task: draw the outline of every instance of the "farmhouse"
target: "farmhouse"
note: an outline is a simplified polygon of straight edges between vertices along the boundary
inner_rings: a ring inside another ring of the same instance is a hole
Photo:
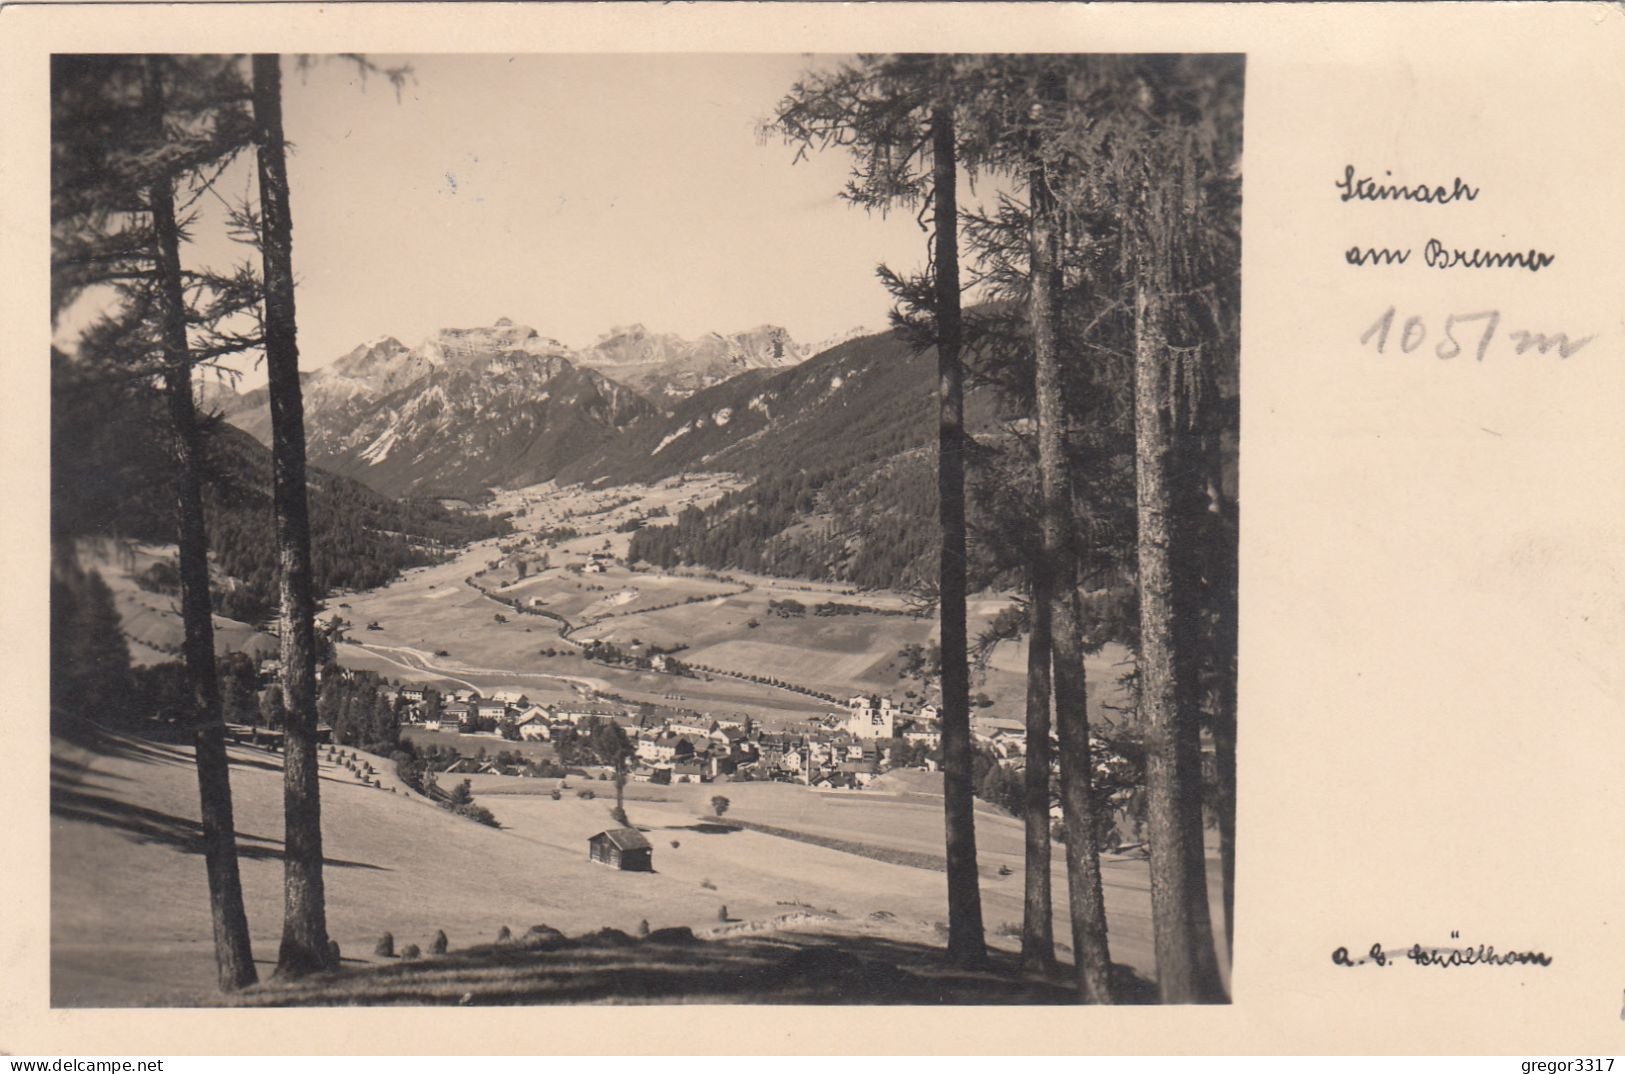
[[[934,747],[940,744],[941,737],[940,732],[929,729],[914,728],[904,732],[902,737],[908,742],[912,744],[924,743],[927,747]]]
[[[653,761],[673,761],[680,755],[692,756],[693,750],[692,744],[677,734],[667,731],[652,739],[640,739],[637,746],[637,753],[642,758]]]
[[[736,762],[752,755],[754,750],[750,742],[743,732],[737,729],[730,728],[720,733],[722,738],[719,748],[725,755]]]
[[[877,777],[877,773],[871,765],[859,762],[845,762],[838,769],[840,778],[845,781],[845,785],[857,787],[866,787]]]
[[[514,722],[521,740],[538,741],[550,741],[552,733],[546,710],[532,706],[517,717]]]
[[[770,771],[779,768],[787,750],[791,747],[785,736],[777,735],[762,735],[758,741],[758,756],[763,767]]]
[[[1016,729],[1000,728],[990,737],[994,748],[1002,758],[1020,757],[1025,755],[1026,737],[1026,729]]]
[[[625,871],[652,871],[652,846],[642,833],[632,828],[618,828],[600,832],[589,838],[589,859]]]

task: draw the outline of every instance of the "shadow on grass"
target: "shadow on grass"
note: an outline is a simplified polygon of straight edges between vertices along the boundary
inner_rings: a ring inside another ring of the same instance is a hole
[[[861,934],[836,937],[788,932],[700,941],[684,930],[639,941],[612,930],[579,938],[481,946],[427,960],[403,962],[358,971],[329,973],[294,982],[272,982],[247,991],[227,1001],[242,1006],[319,1005],[520,1005],[563,1003],[703,1003],[935,1005],[1064,1004],[1075,1002],[1075,991],[1062,983],[1020,976],[1014,958],[994,951],[987,970],[965,970],[949,964],[941,947]],[[1119,966],[1122,1002],[1149,1002],[1155,996],[1144,982]]]
[[[234,768],[250,768],[279,773],[283,772],[283,764],[245,756],[240,753],[236,753],[230,756],[230,765]]]
[[[135,782],[131,777],[116,773],[94,768],[87,762],[76,762],[58,755],[51,755],[51,779],[54,784],[63,784],[78,785],[86,782],[86,776],[94,775],[97,780],[126,783]]]
[[[102,781],[134,782],[130,777],[101,770],[89,760],[74,761],[53,754],[51,773],[51,814],[117,830],[139,842],[167,845],[187,853],[204,854],[201,822],[119,800]],[[66,722],[54,731],[66,740],[95,753],[142,763],[196,767],[188,738],[174,728],[143,729],[140,735],[81,720]],[[283,841],[238,831],[238,857],[253,860],[283,860]],[[231,766],[261,768],[281,773],[281,765],[253,758],[230,757]],[[390,871],[381,865],[328,857],[323,864],[335,867]]]
[[[86,791],[80,788],[59,786],[51,788],[51,811],[54,816],[94,824],[124,833],[139,842],[166,845],[191,854],[204,854],[202,827],[200,822]],[[283,860],[282,841],[237,832],[238,857],[251,860]],[[324,866],[388,871],[385,866],[328,857],[324,859]]]
[[[87,721],[65,721],[62,726],[52,728],[54,733],[82,748],[105,755],[121,757],[144,763],[192,767],[191,739],[173,728],[153,728],[140,733],[115,731]]]

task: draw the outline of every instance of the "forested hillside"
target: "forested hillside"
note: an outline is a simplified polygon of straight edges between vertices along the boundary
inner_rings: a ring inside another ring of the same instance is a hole
[[[915,352],[898,334],[890,332],[846,342],[792,369],[746,374],[690,397],[663,426],[633,428],[606,455],[586,461],[576,473],[583,478],[651,480],[690,470],[730,471],[754,478],[753,484],[706,509],[686,511],[674,525],[645,528],[634,535],[630,555],[661,566],[685,563],[850,582],[861,587],[906,586],[931,573],[936,505],[935,352]],[[992,395],[973,391],[967,403],[972,430],[990,428],[993,417]]]
[[[143,384],[92,372],[53,353],[52,521],[55,533],[66,536],[116,536],[161,544],[175,541],[171,466],[156,398]],[[506,520],[449,510],[430,500],[392,500],[355,481],[312,468],[309,483],[315,578],[319,592],[382,585],[404,568],[440,562],[454,546],[511,531]],[[269,617],[276,605],[274,528],[269,451],[244,432],[222,422],[212,422],[208,431],[206,502],[212,563],[233,581],[215,588],[216,611],[251,623]]]

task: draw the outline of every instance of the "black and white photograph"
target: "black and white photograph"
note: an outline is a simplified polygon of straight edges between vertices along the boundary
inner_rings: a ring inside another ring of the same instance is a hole
[[[1228,1004],[1235,908],[1239,454],[1243,56],[1239,54],[786,54],[54,54],[50,60],[50,1001],[53,1007],[653,1004]]]

